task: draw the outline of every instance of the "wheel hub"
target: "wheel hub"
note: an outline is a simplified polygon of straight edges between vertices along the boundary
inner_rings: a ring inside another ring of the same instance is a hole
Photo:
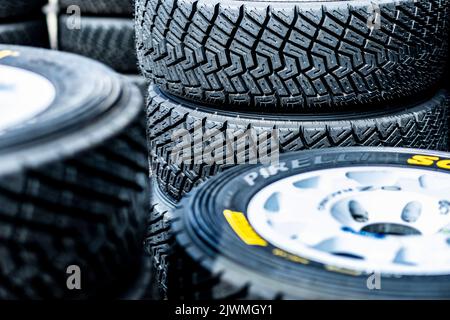
[[[48,108],[55,98],[56,94],[56,90],[54,86],[50,81],[38,74],[22,69],[8,66],[0,65],[0,72],[1,76],[0,83],[0,99],[1,103],[0,112],[0,132],[10,128],[23,122],[31,119]]]
[[[247,212],[250,223],[259,234],[270,243],[291,253],[327,265],[370,273],[375,271],[387,274],[450,274],[450,200],[450,178],[448,174],[427,170],[404,168],[376,167],[349,167],[323,170],[299,174],[275,182],[267,186],[254,195],[249,204]]]

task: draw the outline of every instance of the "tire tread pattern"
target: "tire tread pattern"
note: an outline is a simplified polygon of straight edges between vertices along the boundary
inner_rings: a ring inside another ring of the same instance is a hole
[[[201,266],[201,258],[197,262],[189,255],[180,243],[175,240],[176,234],[171,226],[174,221],[172,213],[176,208],[160,197],[154,197],[150,217],[145,244],[145,248],[148,255],[152,258],[153,268],[153,276],[158,285],[158,294],[162,299],[177,300],[207,300],[214,299],[229,300],[233,299],[254,300],[258,300],[262,298],[250,290],[246,285],[238,288],[227,284],[226,279],[222,279],[223,275],[214,273]],[[197,257],[203,256],[200,251]],[[187,242],[185,247],[190,247]]]
[[[19,22],[15,22],[0,24],[0,44],[5,44],[18,45],[38,47],[48,48],[49,44],[49,39],[48,35],[46,22],[42,19],[43,20],[35,20]]]
[[[202,133],[215,129],[223,133],[230,130],[236,137],[252,128],[258,135],[278,128],[280,153],[303,150],[333,147],[366,146],[405,147],[448,151],[448,96],[444,94],[427,101],[424,106],[379,117],[337,121],[297,121],[279,117],[280,121],[273,121],[263,120],[263,116],[245,119],[235,115],[222,116],[209,112],[198,111],[176,103],[157,92],[151,86],[148,97],[147,120],[148,125],[147,132],[152,171],[161,189],[170,199],[179,200],[196,186],[204,181],[209,177],[231,166],[227,164],[185,163],[178,164],[171,161],[172,152],[180,145],[172,137],[177,130],[184,130],[193,136],[195,130]],[[206,148],[208,139],[201,144],[201,151]],[[195,157],[195,149],[191,154]]]
[[[126,130],[102,144],[71,158],[9,176],[0,179],[0,256],[0,297],[4,299],[89,298],[101,295],[114,298],[132,281],[133,270],[139,266],[142,256],[143,227],[148,211],[148,165],[145,147],[146,143],[142,133],[145,129],[141,121],[135,120]],[[82,291],[73,294],[66,289],[66,268],[71,265],[79,266],[83,274]]]
[[[89,14],[101,16],[127,16],[132,17],[134,10],[134,0],[60,0],[59,3],[60,7],[64,10],[68,8],[73,5],[78,6],[81,10],[81,14]]]
[[[435,86],[442,74],[447,55],[450,6],[448,0],[429,0],[393,2],[383,1],[377,9],[368,2],[360,1],[278,3],[253,1],[240,2],[236,1],[152,0],[137,0],[136,13],[137,47],[141,70],[166,92],[196,101],[204,101],[224,109],[259,110],[334,110],[377,106],[385,102],[416,94]],[[369,27],[368,22],[375,13],[379,9],[380,27]]]
[[[2,0],[0,3],[0,19],[7,18],[13,18],[21,16],[22,17],[39,14],[39,12],[47,2],[46,0]]]
[[[83,55],[99,61],[111,67],[117,71],[123,73],[137,74],[137,63],[135,49],[135,40],[134,25],[132,19],[120,18],[105,18],[81,17],[81,29],[70,29],[67,24],[68,20],[68,16],[61,16],[60,19],[59,45],[61,50]]]

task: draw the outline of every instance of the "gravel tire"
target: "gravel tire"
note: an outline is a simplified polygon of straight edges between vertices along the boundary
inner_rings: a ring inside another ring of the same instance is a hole
[[[173,240],[170,228],[170,224],[176,204],[162,193],[155,180],[152,178],[152,194],[151,209],[148,223],[147,236],[145,242],[145,249],[152,262],[152,272],[155,285],[154,294],[154,298],[167,299],[167,273],[169,261],[167,259]]]
[[[43,18],[42,20],[35,20],[19,22],[15,22],[0,24],[0,44],[6,44],[19,45],[48,48],[49,44],[49,39],[46,22]]]
[[[80,299],[96,297],[117,298],[134,278],[141,265],[145,224],[149,210],[148,159],[146,149],[145,129],[142,122],[143,100],[138,89],[103,65],[89,59],[66,53],[32,48],[0,45],[0,62],[2,68],[23,69],[48,79],[55,89],[55,97],[47,109],[29,120],[0,132],[0,201],[2,205],[0,217],[0,299],[36,299],[59,298]],[[80,267],[82,278],[82,290],[68,291],[66,268],[72,264]],[[16,86],[9,85],[9,79],[2,79],[3,93]]]
[[[418,94],[435,86],[443,73],[443,67],[447,57],[450,8],[449,1],[434,0],[406,1],[381,0],[375,5],[370,1],[269,1],[145,0],[138,0],[136,6],[136,21],[138,57],[142,71],[165,91],[195,101],[203,101],[222,109],[233,111],[334,112],[345,109],[358,110],[378,107],[388,101]],[[380,23],[370,24],[380,16]]]
[[[443,163],[449,163],[449,154],[430,151],[390,148],[333,148],[335,149],[300,152],[283,155],[280,160],[280,170],[272,170],[265,166],[240,166],[207,182],[182,201],[174,212],[171,226],[173,234],[166,259],[168,263],[167,278],[169,300],[220,299],[248,299],[252,300],[269,299],[449,299],[450,293],[447,285],[450,275],[446,273],[438,274],[422,274],[408,273],[392,276],[380,272],[381,290],[370,290],[368,285],[371,274],[355,269],[343,269],[288,252],[266,239],[253,228],[249,215],[248,205],[253,195],[271,183],[296,174],[329,168],[360,166],[391,166],[418,169],[449,175],[448,166],[439,168],[435,163],[431,168],[409,163],[408,158],[419,155],[443,159]],[[241,230],[225,218],[226,212],[239,216]],[[248,182],[251,175],[252,185]],[[268,176],[262,173],[272,172]]]
[[[122,18],[113,18],[81,17],[81,29],[70,29],[70,18],[67,16],[60,16],[59,29],[59,49],[65,51],[83,55],[99,61],[111,67],[117,71],[123,73],[137,74],[137,63],[135,49],[135,40],[134,25],[132,19]]]
[[[280,153],[292,151],[342,146],[375,146],[408,147],[448,151],[448,110],[449,99],[446,90],[441,90],[432,98],[416,104],[373,114],[336,114],[322,117],[315,115],[304,116],[264,115],[236,113],[207,109],[165,96],[154,86],[149,88],[147,114],[149,150],[153,173],[162,191],[172,199],[179,200],[195,186],[232,165],[207,164],[190,158],[191,163],[175,163],[171,160],[175,149],[186,148],[173,137],[178,130],[187,130],[191,136],[198,132],[205,136],[205,131],[215,129],[222,133],[229,129],[235,137],[255,130],[258,135],[278,129]],[[196,150],[205,150],[213,140],[206,137],[202,143],[195,143],[196,149],[191,149],[192,158],[197,155]]]
[[[132,17],[134,10],[134,0],[59,0],[59,4],[60,8],[64,10],[68,8],[73,5],[78,6],[81,10],[81,14],[95,15],[102,16],[125,16]]]
[[[33,15],[40,12],[40,11],[44,6],[47,2],[47,0],[2,0],[0,3],[0,19],[16,17],[20,16],[24,16]]]

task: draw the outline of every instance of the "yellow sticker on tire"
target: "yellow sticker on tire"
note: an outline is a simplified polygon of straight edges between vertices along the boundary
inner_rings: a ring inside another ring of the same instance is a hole
[[[326,265],[325,268],[326,270],[330,271],[347,275],[354,276],[360,276],[362,273],[358,271],[342,268],[337,267],[328,265]]]
[[[429,167],[431,166],[435,166],[442,169],[449,170],[450,170],[450,159],[440,159],[442,158],[436,156],[420,155],[415,155],[413,156],[407,160],[407,163],[413,165],[425,166]]]
[[[251,226],[243,213],[229,210],[224,210],[223,214],[230,226],[242,241],[248,245],[253,246],[261,246],[266,247],[268,244],[264,239],[259,236]]]
[[[276,256],[281,257],[290,261],[297,263],[306,264],[304,265],[309,264],[309,260],[306,259],[289,253],[283,250],[277,248],[272,251],[272,253]]]

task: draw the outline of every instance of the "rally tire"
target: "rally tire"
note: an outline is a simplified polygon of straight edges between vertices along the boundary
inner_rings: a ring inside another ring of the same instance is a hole
[[[20,22],[14,22],[4,23],[0,24],[0,44],[5,44],[20,45],[38,47],[49,47],[49,38],[48,34],[47,27],[45,20],[43,18],[39,20],[22,21]]]
[[[1,197],[6,215],[5,219],[10,216],[5,227],[6,243],[0,246],[4,255],[7,274],[3,274],[0,296],[9,299],[37,299],[62,297],[77,298],[99,297],[103,295],[112,298],[127,286],[139,264],[141,252],[142,233],[147,207],[146,196],[141,195],[149,192],[145,185],[144,176],[147,172],[146,162],[142,161],[143,149],[141,128],[137,122],[130,125],[128,133],[122,134],[87,152],[66,160],[52,163],[34,170],[0,180]],[[77,264],[84,271],[83,292],[69,292],[65,286],[66,275],[62,268]],[[28,240],[14,240],[14,228],[17,235],[23,234]],[[20,217],[30,211],[42,217]],[[137,155],[136,150],[140,154],[135,161],[130,162],[130,155]],[[73,193],[74,201],[62,200]],[[29,255],[23,260],[16,260],[23,254]],[[20,283],[26,284],[29,288],[21,287]],[[113,167],[117,169],[117,173],[110,171]],[[60,246],[64,247],[66,252],[61,252]],[[60,216],[64,211],[68,216]],[[80,178],[73,180],[71,176]]]
[[[47,1],[45,0],[3,0],[0,4],[0,19],[17,17],[22,16],[20,17],[32,15],[39,13]]]
[[[146,150],[145,129],[142,120],[142,97],[136,87],[102,65],[89,59],[65,53],[24,47],[0,46],[1,65],[27,70],[47,78],[56,87],[56,96],[49,108],[31,121],[3,132],[0,142],[2,161],[0,176],[0,195],[2,206],[0,217],[0,255],[2,263],[0,267],[0,297],[4,299],[37,299],[58,298],[81,299],[97,297],[117,298],[124,292],[141,266],[145,223],[149,208],[148,164]],[[79,266],[82,276],[81,290],[68,291],[66,269],[72,265]]]
[[[408,147],[448,151],[448,106],[449,100],[446,91],[442,90],[433,97],[415,105],[405,106],[396,110],[386,110],[377,114],[335,114],[322,118],[316,115],[309,115],[304,117],[280,115],[263,115],[228,112],[206,108],[168,97],[152,85],[149,90],[147,112],[149,151],[153,173],[162,191],[172,199],[178,201],[194,187],[213,175],[233,165],[226,165],[195,163],[195,159],[191,159],[191,163],[175,163],[171,161],[174,149],[179,146],[177,141],[173,141],[173,135],[179,130],[187,130],[192,136],[195,127],[198,132],[204,133],[208,130],[216,129],[222,132],[229,130],[237,135],[252,129],[258,134],[277,129],[279,133],[279,145],[280,153],[302,150],[344,146],[375,146]],[[196,146],[203,151],[210,141],[206,140]],[[192,158],[196,153],[192,148]]]
[[[65,51],[89,57],[105,64],[122,73],[137,73],[137,64],[134,40],[135,42],[134,24],[132,19],[124,18],[117,18],[81,17],[81,24],[79,29],[70,27],[70,17],[62,15],[59,21],[59,49]]]
[[[170,224],[176,204],[165,196],[160,190],[156,182],[152,178],[152,193],[151,210],[149,216],[145,245],[144,245],[146,252],[151,259],[152,267],[152,272],[155,285],[155,296],[162,299],[167,298],[167,288],[168,255],[171,250],[171,246],[173,242],[171,231]]]
[[[334,268],[293,255],[269,243],[266,247],[247,244],[234,232],[223,216],[224,209],[246,213],[248,202],[252,195],[270,183],[294,173],[346,166],[383,165],[424,169],[419,165],[407,165],[407,159],[415,155],[431,155],[443,159],[448,159],[449,154],[430,151],[390,148],[336,148],[334,149],[292,153],[281,157],[281,163],[299,163],[301,168],[287,165],[288,171],[281,170],[269,178],[259,176],[251,187],[244,182],[244,177],[251,172],[257,172],[265,166],[241,166],[209,181],[183,200],[173,212],[171,248],[166,259],[171,262],[168,266],[168,298],[172,300],[219,299],[397,299],[449,299],[450,293],[446,284],[450,276],[446,274],[438,275],[381,275],[381,290],[371,290],[368,286],[369,274],[354,272],[349,269]],[[440,169],[435,165],[425,170],[448,173],[448,169]]]
[[[168,296],[171,291],[170,286],[176,286],[177,282],[174,277],[184,279],[187,274],[191,274],[192,278],[205,283],[213,283],[218,278],[199,270],[198,264],[189,260],[183,249],[177,245],[171,227],[174,211],[177,205],[162,193],[156,183],[153,183],[152,203],[152,207],[148,224],[147,237],[145,241],[145,247],[147,254],[151,257],[153,278],[156,286],[154,296],[160,299],[173,299],[178,297]],[[239,296],[233,295],[227,296],[228,299],[235,298],[257,299],[258,297],[243,294]],[[193,294],[192,298],[197,299],[204,299],[209,297]]]
[[[123,16],[132,17],[134,10],[134,0],[60,0],[59,3],[60,7],[63,11],[69,9],[74,5],[79,7],[82,15],[112,16]]]
[[[371,1],[318,1],[312,2],[296,1],[282,2],[270,1],[138,0],[136,7],[137,45],[140,66],[143,72],[165,91],[195,101],[202,101],[225,110],[282,111],[286,112],[335,111],[344,109],[365,110],[392,100],[414,95],[434,87],[442,74],[447,55],[450,5],[446,2],[438,0],[402,1],[383,0],[374,7]],[[370,26],[371,17],[381,16],[379,26]]]

